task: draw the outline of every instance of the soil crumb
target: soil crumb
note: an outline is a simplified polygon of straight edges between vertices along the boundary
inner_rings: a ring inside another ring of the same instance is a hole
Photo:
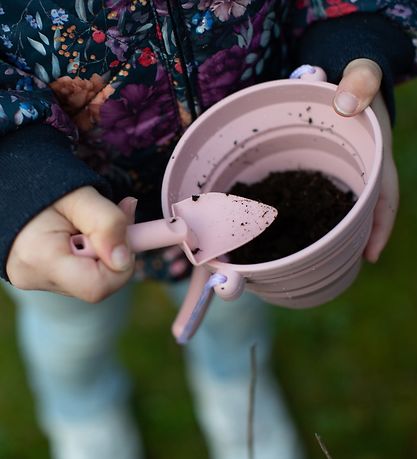
[[[320,172],[303,170],[293,170],[273,173],[260,182],[252,184],[236,183],[228,192],[232,194],[263,202],[278,209],[278,217],[260,236],[229,254],[232,263],[241,264],[261,263],[285,257],[301,250],[320,239],[340,222],[351,209],[356,202],[356,198],[352,191],[345,192],[341,190],[327,177]]]

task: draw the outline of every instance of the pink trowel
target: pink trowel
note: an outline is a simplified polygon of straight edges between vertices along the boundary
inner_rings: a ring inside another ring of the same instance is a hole
[[[128,226],[127,233],[128,242],[132,251],[138,252],[175,245],[180,245],[188,258],[193,265],[199,266],[219,256],[229,252],[243,245],[261,234],[274,220],[278,213],[276,209],[265,204],[245,198],[229,194],[217,192],[211,192],[196,195],[171,205],[172,218],[151,221]],[[71,249],[74,254],[90,257],[96,257],[94,249],[86,236],[79,234],[71,237]]]

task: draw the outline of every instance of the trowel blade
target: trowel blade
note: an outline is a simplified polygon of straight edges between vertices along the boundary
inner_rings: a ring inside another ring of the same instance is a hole
[[[184,251],[192,263],[198,266],[221,255],[228,253],[252,240],[260,234],[274,221],[279,213],[275,208],[260,202],[226,193],[214,192],[193,195],[193,196],[172,205],[173,215],[183,218],[187,225],[197,238],[199,247],[190,247],[187,242],[181,244]]]

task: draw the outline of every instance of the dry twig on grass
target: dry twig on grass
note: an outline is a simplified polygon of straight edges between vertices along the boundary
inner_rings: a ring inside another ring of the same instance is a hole
[[[247,437],[248,459],[254,459],[254,423],[255,401],[255,393],[257,373],[256,354],[256,344],[253,344],[250,349],[250,363],[251,375],[249,389],[249,403],[247,425]]]
[[[322,441],[320,436],[316,433],[315,432],[315,436],[318,442],[321,449],[325,455],[327,459],[332,459],[332,458],[329,453],[326,447]]]

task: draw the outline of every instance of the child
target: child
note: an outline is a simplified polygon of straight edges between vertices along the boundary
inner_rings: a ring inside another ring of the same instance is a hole
[[[0,8],[2,50],[0,115],[3,137],[0,147],[0,254],[2,277],[18,288],[9,290],[19,305],[21,341],[39,408],[40,421],[51,442],[53,456],[62,459],[141,458],[140,442],[127,411],[128,381],[113,355],[114,343],[123,324],[129,302],[127,284],[137,266],[142,276],[152,275],[179,281],[189,270],[183,259],[172,251],[146,255],[137,264],[125,241],[126,225],[134,220],[141,221],[160,217],[160,188],[165,166],[180,135],[199,114],[229,93],[258,82],[287,76],[289,68],[306,63],[323,67],[332,82],[340,83],[334,109],[348,117],[368,106],[381,87],[391,118],[394,113],[392,82],[413,72],[414,50],[412,40],[417,38],[417,10],[415,2],[318,0],[289,2],[274,0],[120,0],[63,2],[4,0]],[[259,382],[255,422],[257,459],[300,457],[297,441],[267,367],[269,339],[264,332],[265,316],[259,301],[248,295],[226,309],[216,300],[204,325],[187,349],[189,373],[199,415],[213,459],[241,459],[245,454],[245,428],[239,423],[247,407],[248,345],[258,342]],[[375,215],[375,225],[365,256],[375,261],[387,240],[394,220],[398,194],[395,168],[390,154],[389,125],[385,120],[386,150],[382,191]],[[100,259],[75,258],[69,251],[69,237],[78,231],[88,235]],[[170,294],[180,302],[183,285],[171,286]]]

